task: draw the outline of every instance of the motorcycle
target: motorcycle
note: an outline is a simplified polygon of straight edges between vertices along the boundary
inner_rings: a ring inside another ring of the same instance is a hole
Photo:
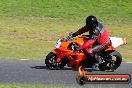
[[[45,63],[48,69],[54,70],[61,69],[65,66],[67,65],[69,67],[75,68],[79,68],[79,66],[82,66],[84,68],[92,68],[94,64],[92,63],[95,63],[95,59],[89,59],[88,55],[83,51],[78,49],[79,47],[80,46],[84,44],[84,43],[88,38],[88,36],[87,35],[83,35],[79,37],[75,38],[67,38],[67,36],[63,36],[65,35],[61,36],[57,42],[56,41],[55,48],[46,56]],[[110,70],[113,71],[117,69],[120,65],[122,61],[122,57],[120,53],[117,51],[116,50],[117,47],[127,44],[127,40],[126,38],[118,37],[110,37],[110,44],[107,49],[104,50],[97,53],[95,53],[101,57],[101,63],[99,63],[97,67],[102,71]]]

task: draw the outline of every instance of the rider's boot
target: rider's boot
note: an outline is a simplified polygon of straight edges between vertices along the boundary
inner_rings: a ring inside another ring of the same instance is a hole
[[[95,61],[94,65],[93,63],[93,68],[95,68],[99,66],[100,63],[101,65],[102,61],[101,56],[100,56],[96,54],[94,54],[93,57]]]

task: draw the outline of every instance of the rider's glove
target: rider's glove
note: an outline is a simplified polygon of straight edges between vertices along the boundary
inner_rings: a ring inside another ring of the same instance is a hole
[[[69,40],[72,40],[73,38],[72,34],[70,32],[69,35],[61,39],[61,41],[65,42]]]
[[[74,33],[73,32],[72,37],[76,37],[76,34]]]
[[[67,36],[66,35],[66,40],[70,40],[74,38],[73,37],[71,33]]]

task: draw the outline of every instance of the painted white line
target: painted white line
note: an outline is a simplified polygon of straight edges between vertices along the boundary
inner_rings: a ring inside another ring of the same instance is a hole
[[[124,63],[132,63],[132,62],[121,62]]]
[[[28,60],[30,59],[21,59],[19,59],[24,61],[25,60],[25,61]]]

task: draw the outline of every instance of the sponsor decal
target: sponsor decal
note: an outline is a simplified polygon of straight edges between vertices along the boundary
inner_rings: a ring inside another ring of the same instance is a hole
[[[77,81],[79,84],[92,83],[113,83],[111,84],[116,83],[130,83],[131,81],[131,76],[128,74],[86,74],[84,75],[80,75],[77,77]]]

